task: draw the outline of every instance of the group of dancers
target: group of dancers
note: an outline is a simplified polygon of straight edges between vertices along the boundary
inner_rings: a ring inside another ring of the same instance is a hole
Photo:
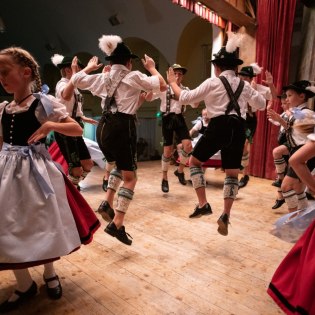
[[[0,82],[6,91],[13,94],[13,101],[0,103],[0,136],[2,149],[0,153],[0,169],[1,179],[0,194],[2,218],[0,225],[0,230],[8,232],[0,236],[0,266],[2,270],[12,269],[16,278],[17,286],[13,294],[0,305],[0,312],[5,313],[14,309],[37,293],[37,284],[33,281],[27,268],[44,264],[43,276],[48,296],[55,300],[62,296],[62,288],[53,266],[53,261],[78,249],[80,245],[89,243],[100,224],[94,213],[78,191],[79,184],[90,172],[93,162],[82,137],[82,122],[97,124],[97,142],[106,160],[106,171],[109,175],[104,188],[106,197],[97,210],[108,223],[104,231],[126,245],[132,245],[132,238],[125,230],[124,219],[133,197],[136,184],[137,156],[136,114],[144,100],[161,99],[163,144],[161,189],[165,193],[170,192],[167,175],[172,154],[174,134],[180,147],[180,157],[178,169],[174,172],[181,184],[185,185],[184,167],[188,162],[192,185],[196,193],[198,204],[191,214],[191,218],[212,214],[212,210],[207,198],[203,164],[220,150],[222,167],[226,175],[223,187],[223,210],[217,221],[219,234],[227,236],[231,210],[239,189],[248,183],[248,172],[249,146],[255,129],[249,131],[256,110],[264,110],[273,90],[272,76],[266,72],[268,88],[260,90],[252,79],[256,75],[251,67],[243,67],[239,74],[237,69],[243,62],[236,53],[236,47],[226,46],[221,48],[212,59],[216,77],[207,79],[192,91],[181,84],[187,69],[176,63],[167,70],[167,82],[157,70],[153,59],[146,55],[141,59],[144,67],[150,75],[132,69],[132,60],[137,57],[118,35],[103,35],[99,40],[99,47],[105,53],[110,65],[105,67],[93,56],[85,67],[77,57],[53,56],[52,61],[60,70],[62,77],[56,87],[56,97],[40,93],[41,86],[38,63],[26,50],[12,47],[0,51]],[[281,192],[291,212],[303,207],[305,183],[312,190],[315,186],[305,166],[313,167],[314,147],[306,144],[309,125],[315,126],[313,114],[306,106],[307,99],[315,95],[308,81],[298,81],[283,88],[288,106],[294,109],[290,118],[286,121],[270,107],[268,111],[269,118],[283,126],[290,144],[290,164],[281,184]],[[207,126],[195,128],[203,133],[193,148],[191,142],[192,131],[188,130],[183,114],[183,105],[198,106],[202,100],[206,106]],[[99,123],[83,115],[82,99],[78,89],[87,90],[103,99],[103,111]],[[69,166],[68,178],[53,162],[44,145],[45,138],[51,131],[55,132],[56,141]],[[283,302],[281,292],[275,280],[269,289]],[[242,181],[237,181],[242,164],[244,171]],[[277,161],[277,170],[281,176],[283,165]],[[102,68],[102,73],[91,73]],[[117,202],[113,204],[117,192]]]

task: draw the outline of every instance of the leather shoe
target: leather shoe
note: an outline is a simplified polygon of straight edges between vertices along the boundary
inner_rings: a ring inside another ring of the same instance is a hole
[[[276,199],[275,203],[272,207],[272,209],[276,209],[281,207],[285,202],[285,200],[283,199]]]
[[[62,288],[59,279],[59,278],[57,275],[53,277],[46,279],[44,276],[43,278],[45,282],[46,290],[48,297],[54,300],[60,299],[62,296]],[[48,286],[48,282],[55,281],[55,280],[58,281],[58,285],[56,287],[52,288],[51,288]]]
[[[105,221],[109,222],[112,221],[115,215],[115,214],[114,210],[113,210],[108,202],[109,201],[104,200],[100,205],[97,211],[102,217]]]
[[[108,181],[108,180],[103,179],[102,189],[106,192],[107,191]]]
[[[219,218],[217,222],[218,224],[218,230],[217,228],[218,233],[224,236],[227,236],[228,234],[228,224],[230,224],[229,219],[229,218],[228,214],[224,213]]]
[[[6,313],[18,308],[18,306],[25,302],[28,298],[35,296],[37,293],[37,284],[33,281],[32,285],[30,287],[27,291],[23,292],[16,290],[14,292],[18,297],[18,299],[14,301],[10,302],[12,301],[7,300],[1,304],[0,305],[0,313]]]
[[[202,216],[203,215],[208,215],[212,214],[212,210],[210,205],[211,204],[207,203],[202,207],[200,208],[197,206],[194,211],[190,216],[189,214],[189,218],[197,218]]]
[[[179,182],[183,185],[186,185],[187,183],[185,179],[185,177],[184,173],[177,172],[179,171],[177,169],[174,173],[174,175],[178,177]]]
[[[132,243],[132,239],[131,235],[126,232],[124,226],[122,226],[118,229],[113,221],[106,226],[106,227],[104,231],[110,235],[117,238],[119,241],[125,244],[130,246]],[[128,237],[128,236],[131,238],[130,240]]]
[[[239,188],[242,188],[246,186],[249,180],[249,176],[247,175],[246,175],[240,179],[239,184]]]
[[[272,186],[280,188],[282,183],[282,180],[280,179],[276,179],[272,184]]]
[[[161,188],[164,193],[165,193],[169,192],[169,188],[168,181],[163,179],[162,180]]]

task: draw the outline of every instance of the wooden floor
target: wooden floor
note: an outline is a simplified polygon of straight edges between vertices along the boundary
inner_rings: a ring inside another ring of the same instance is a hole
[[[126,229],[133,237],[133,244],[129,247],[103,232],[106,222],[102,221],[102,226],[97,232],[92,243],[76,252],[56,262],[56,269],[61,279],[64,292],[63,297],[57,301],[51,301],[46,296],[42,279],[42,267],[31,268],[31,273],[40,288],[38,295],[22,308],[9,314],[45,314],[49,315],[78,314],[82,315],[101,314],[134,315],[138,314],[159,315],[167,314],[248,315],[261,314],[265,315],[282,314],[266,292],[267,287],[275,270],[292,245],[276,238],[268,233],[274,221],[287,211],[285,205],[276,212],[271,209],[275,199],[275,189],[269,180],[251,177],[247,186],[240,190],[232,211],[229,235],[225,237],[218,234],[216,221],[222,210],[222,190],[224,175],[220,170],[208,169],[206,173],[207,183],[207,196],[213,210],[213,215],[189,220],[188,215],[193,211],[196,201],[195,193],[191,185],[181,186],[173,173],[175,166],[169,171],[170,193],[163,194],[160,188],[161,174],[159,161],[138,163],[138,179],[135,194],[125,221]],[[95,211],[105,195],[101,187],[103,171],[95,166],[92,172],[82,184],[82,193]],[[11,271],[1,271],[0,300],[4,300],[13,290],[15,281]]]

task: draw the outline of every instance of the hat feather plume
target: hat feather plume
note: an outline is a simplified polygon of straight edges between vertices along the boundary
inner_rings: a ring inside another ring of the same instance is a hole
[[[314,93],[315,93],[315,86],[309,86],[305,88],[307,89],[305,90],[308,90]]]
[[[228,40],[226,46],[226,51],[229,53],[233,53],[237,48],[241,46],[244,36],[244,35],[240,33],[236,33],[229,31],[227,32],[228,38]]]
[[[99,39],[99,47],[106,55],[110,56],[117,46],[117,44],[122,42],[122,38],[116,35],[104,35],[100,38]]]
[[[62,62],[64,58],[65,57],[59,54],[54,54],[51,58],[52,63],[56,66],[61,63],[62,63]]]
[[[261,73],[263,69],[264,68],[260,67],[257,63],[252,63],[249,65],[253,68],[253,72],[257,75]]]

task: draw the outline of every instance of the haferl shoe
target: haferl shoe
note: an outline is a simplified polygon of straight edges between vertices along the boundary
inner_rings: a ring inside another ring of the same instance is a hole
[[[164,193],[165,193],[169,192],[169,188],[168,181],[163,179],[162,180],[161,188]]]
[[[283,199],[276,199],[275,203],[272,207],[272,209],[277,209],[281,207],[285,202],[285,200]]]
[[[29,289],[25,292],[22,292],[17,290],[16,289],[14,293],[18,296],[18,299],[14,301],[10,302],[12,301],[7,300],[1,304],[0,305],[0,313],[7,313],[15,309],[16,309],[27,300],[37,294],[37,285],[33,280],[33,282]]]
[[[105,200],[104,202],[103,200],[99,207],[97,211],[102,217],[105,221],[109,222],[112,221],[115,215],[115,213],[114,211],[108,202],[108,201]]]
[[[58,275],[54,275],[56,276],[46,279],[44,276],[43,278],[45,282],[46,289],[47,295],[48,295],[50,299],[56,300],[61,298],[62,296],[62,290],[61,283],[60,283]],[[48,284],[48,283],[52,281],[58,281],[58,285],[56,287],[50,288]]]
[[[246,175],[240,179],[239,184],[239,188],[242,188],[246,186],[249,180],[249,176],[247,175]]]
[[[273,183],[272,181],[272,186],[274,186],[280,188],[282,183],[282,180],[280,179],[276,179]]]
[[[189,214],[189,218],[197,218],[202,216],[203,215],[208,215],[212,214],[212,210],[210,205],[211,204],[207,203],[202,207],[200,209],[197,205],[194,211],[190,216]]]
[[[174,173],[174,175],[178,177],[179,182],[183,185],[186,185],[187,183],[185,179],[185,174],[183,173],[178,172],[178,171],[177,169]]]
[[[225,213],[221,215],[217,222],[218,224],[218,228],[217,230],[221,235],[226,236],[228,235],[228,230],[229,218],[228,214]]]
[[[103,179],[102,189],[106,192],[107,191],[108,181],[108,180]]]
[[[119,241],[127,245],[131,245],[132,244],[131,235],[126,232],[124,226],[121,226],[118,230],[114,222],[112,220],[106,227],[104,231],[110,235],[117,238]],[[128,236],[130,237],[129,239]]]

